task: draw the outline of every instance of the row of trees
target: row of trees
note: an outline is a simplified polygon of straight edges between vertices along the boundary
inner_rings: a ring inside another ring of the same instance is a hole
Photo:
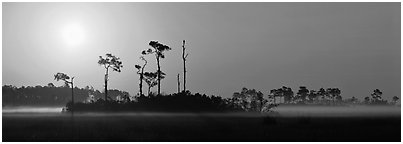
[[[276,98],[278,97],[280,98],[280,103],[315,103],[326,100],[327,101],[331,100],[333,102],[338,101],[342,99],[341,95],[341,90],[338,88],[328,88],[325,90],[324,88],[320,88],[318,91],[306,89],[308,88],[304,86],[300,86],[299,89],[295,95],[293,91],[290,87],[283,86],[283,87],[276,89],[274,89],[270,90],[269,98],[274,99],[275,104],[276,102]],[[281,100],[285,100],[282,102]]]
[[[150,93],[148,97],[144,96],[144,95],[136,97],[133,101],[128,99],[121,101],[115,101],[100,109],[97,109],[97,105],[101,105],[99,101],[88,104],[80,104],[80,110],[103,111],[111,111],[115,110],[119,111],[123,110],[136,111],[161,111],[182,112],[213,111],[217,112],[224,111],[236,111],[259,112],[268,112],[281,103],[290,104],[322,104],[327,105],[331,104],[335,105],[356,104],[396,104],[398,97],[394,97],[392,102],[389,103],[381,98],[382,92],[378,89],[373,91],[371,101],[365,101],[361,103],[354,97],[350,99],[343,100],[341,94],[341,90],[337,88],[320,89],[316,92],[315,90],[309,90],[302,85],[295,95],[291,88],[283,86],[282,88],[271,90],[269,95],[266,98],[263,93],[254,89],[242,88],[241,92],[235,92],[231,98],[222,98],[218,96],[209,96],[198,94],[192,94],[188,91],[184,91],[168,95],[159,95]],[[276,102],[276,99],[280,99],[281,102]]]
[[[65,106],[67,102],[71,101],[71,92],[72,90],[69,85],[57,86],[50,82],[47,86],[27,86],[17,87],[10,85],[6,85],[2,86],[2,100],[3,106]],[[83,88],[74,87],[74,100],[77,102],[93,102],[103,98],[105,93],[98,90],[95,90],[92,86],[87,86]],[[134,97],[129,95],[129,93],[127,92],[114,89],[108,90],[108,101],[117,101],[126,97],[128,97],[132,100],[134,100]]]
[[[276,94],[283,97],[276,97],[276,99],[271,95],[265,96],[262,92],[251,89],[244,88],[239,92],[234,93],[233,97],[229,98],[222,98],[218,96],[209,96],[198,94],[192,94],[188,91],[169,95],[159,95],[151,93],[148,97],[144,96],[130,96],[128,92],[116,90],[108,90],[108,103],[117,105],[122,104],[127,106],[117,106],[123,108],[136,108],[136,110],[163,110],[164,106],[169,106],[171,111],[178,111],[184,105],[191,107],[205,107],[205,109],[201,108],[200,109],[194,108],[193,111],[210,111],[220,109],[220,111],[259,111],[257,112],[267,111],[281,103],[290,104],[295,104],[300,96],[294,95],[290,87],[282,87],[284,94]],[[60,106],[64,105],[70,100],[71,90],[67,84],[63,86],[55,87],[52,82],[45,86],[31,86],[18,88],[10,85],[4,85],[2,89],[3,91],[3,106],[36,106],[34,105],[43,106]],[[87,86],[84,88],[74,88],[75,98],[80,105],[92,105],[93,110],[98,105],[105,102],[104,98],[104,93],[94,89],[95,88]],[[368,97],[361,101],[354,97],[338,101],[334,104],[395,104],[400,100],[397,96],[393,97],[392,101],[389,103],[385,100],[382,100],[382,93],[378,88]],[[332,99],[320,101],[309,101],[309,93],[304,104],[332,104]],[[290,101],[286,100],[287,94],[292,96]],[[204,98],[189,98],[187,97],[200,96]],[[162,98],[167,96],[171,96],[168,98]]]
[[[67,104],[67,111],[101,111],[103,112],[108,111],[120,111],[118,112],[127,111],[138,111],[145,112],[143,111],[160,112],[224,112],[245,111],[240,106],[232,102],[231,98],[222,99],[222,97],[211,95],[213,96],[208,96],[204,94],[192,94],[188,91],[183,91],[179,93],[170,94],[166,95],[163,94],[159,95],[151,93],[147,96],[137,96],[134,100],[124,99],[112,101],[105,103],[101,98],[97,101],[88,103],[75,103],[74,106],[70,103]]]
[[[309,90],[304,86],[300,86],[296,94],[290,87],[283,86],[283,87],[277,89],[273,89],[269,91],[268,98],[272,100],[276,104],[276,100],[281,100],[277,103],[293,104],[327,104],[325,105],[334,104],[340,104],[351,103],[356,104],[360,103],[365,104],[388,104],[387,100],[382,99],[382,93],[379,89],[375,89],[371,95],[371,97],[364,97],[364,101],[360,102],[357,98],[353,97],[349,99],[343,100],[341,94],[341,90],[338,88],[326,88],[328,89],[321,88],[318,90]],[[399,97],[395,96],[392,99],[391,103],[394,104],[399,100]],[[238,94],[234,93],[234,96]]]

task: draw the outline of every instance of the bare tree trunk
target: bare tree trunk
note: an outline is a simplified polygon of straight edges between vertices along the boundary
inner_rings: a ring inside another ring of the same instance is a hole
[[[142,85],[143,87],[143,80],[144,74],[143,76],[144,72],[144,68],[145,64],[142,68],[140,75],[140,82],[139,86],[140,92],[140,96],[143,96]]]
[[[178,89],[178,93],[180,93],[180,74],[178,72],[177,77],[177,81]]]
[[[160,94],[160,88],[161,82],[160,84],[161,80],[161,76],[160,78],[161,74],[160,67],[159,58],[157,55],[157,63],[158,69],[157,73],[158,79],[158,97]]]
[[[183,62],[184,74],[184,81],[183,88],[184,86],[183,90],[186,91],[186,59],[188,55],[187,53],[185,56],[185,49],[186,51],[185,44],[185,40],[183,40],[183,42],[182,49],[183,47],[182,52],[183,52],[182,55]]]
[[[140,81],[139,86],[140,96],[144,95],[143,94],[142,89],[142,85],[143,73],[140,73],[140,78],[139,79]]]
[[[144,72],[144,69],[147,64],[147,60],[146,60],[142,57],[140,58],[144,61],[146,61],[145,62],[141,69],[140,78],[139,91],[140,89],[140,96],[143,96],[142,85],[143,87],[143,80],[144,74],[143,76]]]
[[[105,101],[107,101],[107,89],[108,75],[108,68],[106,69],[105,80]]]

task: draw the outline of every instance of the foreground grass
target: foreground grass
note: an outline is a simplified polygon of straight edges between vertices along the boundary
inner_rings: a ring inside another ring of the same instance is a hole
[[[44,114],[40,115],[20,114],[3,114],[3,141],[400,141],[400,117],[296,117],[266,116],[250,114],[246,115],[242,114],[218,114],[198,113],[176,114],[159,113],[155,114],[146,113],[116,114],[102,114],[98,113],[86,114],[56,114],[50,115]]]

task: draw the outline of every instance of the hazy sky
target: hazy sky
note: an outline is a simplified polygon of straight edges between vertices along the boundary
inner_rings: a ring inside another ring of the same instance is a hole
[[[75,85],[82,87],[89,85],[102,91],[105,69],[97,64],[100,55],[111,53],[121,58],[124,66],[121,73],[110,72],[109,88],[128,91],[133,95],[138,92],[138,76],[133,65],[142,63],[139,57],[142,50],[149,48],[149,41],[156,40],[171,47],[174,50],[166,52],[166,58],[161,61],[162,69],[168,76],[162,81],[162,92],[172,93],[177,91],[176,78],[177,72],[182,74],[181,43],[185,38],[189,54],[187,65],[187,87],[194,93],[198,92],[230,97],[233,92],[240,91],[242,87],[253,88],[261,91],[267,95],[270,89],[289,86],[296,92],[299,86],[306,86],[310,89],[337,87],[341,89],[344,98],[355,96],[361,98],[369,96],[373,89],[379,88],[384,93],[384,97],[389,100],[395,95],[400,96],[400,62],[401,50],[400,43],[401,29],[400,3],[3,3],[2,36],[2,83],[20,86],[46,85],[51,82],[58,86],[64,83],[53,81],[53,75],[59,71],[75,77]],[[149,62],[145,71],[154,71],[156,67],[155,58],[151,55],[146,57]],[[65,35],[70,31],[74,31],[72,35]]]

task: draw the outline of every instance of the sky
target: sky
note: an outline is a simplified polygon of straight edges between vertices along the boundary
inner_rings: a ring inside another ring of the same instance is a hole
[[[143,63],[140,59],[141,51],[150,48],[148,42],[155,40],[173,48],[165,53],[166,58],[161,60],[161,70],[168,74],[162,81],[161,91],[165,93],[173,93],[177,91],[177,74],[180,73],[183,85],[182,40],[186,40],[186,47],[189,54],[187,64],[187,88],[193,93],[200,93],[230,97],[244,87],[261,91],[266,95],[271,89],[289,86],[297,93],[299,86],[305,86],[309,89],[329,88],[340,87],[343,98],[357,97],[361,99],[371,94],[374,89],[380,89],[385,99],[389,100],[394,96],[400,96],[401,18],[400,3],[179,3],[173,3],[2,3],[2,85],[28,86],[45,85],[52,83],[63,86],[63,82],[55,82],[53,75],[59,71],[75,77],[74,84],[79,87],[91,86],[102,91],[105,69],[96,62],[108,52],[121,58],[123,65],[122,72],[111,72],[107,88],[128,91],[132,95],[138,93],[139,76],[136,72],[134,65]],[[148,64],[145,71],[156,71],[156,57],[147,54]],[[158,91],[156,86],[151,91]],[[146,92],[146,85],[142,88]]]

